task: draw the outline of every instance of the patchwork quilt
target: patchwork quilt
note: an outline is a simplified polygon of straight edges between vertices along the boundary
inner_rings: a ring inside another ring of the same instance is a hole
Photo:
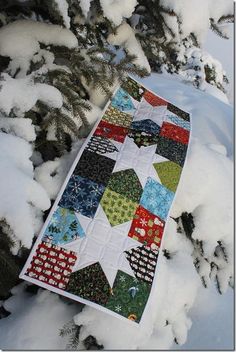
[[[77,157],[24,267],[20,276],[21,278],[70,298],[92,306],[124,319],[139,323],[145,311],[154,281],[158,281],[158,257],[169,212],[172,205],[185,161],[188,148],[191,123],[189,114],[147,89],[129,76],[125,83],[118,88],[107,106],[100,120],[94,128]]]

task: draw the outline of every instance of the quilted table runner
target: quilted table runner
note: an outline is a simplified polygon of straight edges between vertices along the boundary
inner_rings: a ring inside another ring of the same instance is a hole
[[[125,83],[117,89],[112,99],[106,107],[100,120],[96,125],[80,151],[55,202],[20,276],[21,278],[60,294],[120,317],[139,323],[147,306],[154,280],[158,280],[158,257],[168,215],[173,202],[184,164],[188,147],[190,131],[190,115],[164,99],[158,96],[128,76]]]

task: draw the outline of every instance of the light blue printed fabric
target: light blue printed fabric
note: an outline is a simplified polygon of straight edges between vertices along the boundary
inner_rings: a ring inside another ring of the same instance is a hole
[[[188,121],[186,121],[178,117],[177,116],[172,114],[168,111],[167,110],[167,115],[166,115],[169,120],[178,126],[183,128],[189,131],[190,131],[190,122]]]
[[[155,215],[159,216],[162,220],[166,220],[170,207],[174,198],[174,193],[150,177],[148,177],[147,181],[144,188],[141,198],[140,203],[144,208],[148,210]]]
[[[54,212],[52,217],[45,231],[45,234],[43,240],[51,243],[55,245],[59,245],[66,244],[77,239],[85,236],[85,233],[73,211],[64,208],[58,207],[56,211]]]
[[[116,93],[114,97],[113,97],[111,101],[111,105],[117,109],[123,112],[134,114],[135,110],[135,107],[130,96],[126,91],[121,88],[116,92]]]

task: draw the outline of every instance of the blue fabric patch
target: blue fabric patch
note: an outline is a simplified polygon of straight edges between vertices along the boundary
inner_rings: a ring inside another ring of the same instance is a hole
[[[188,121],[186,121],[180,118],[175,115],[172,115],[167,109],[167,116],[172,122],[178,126],[183,128],[189,131],[190,131],[190,122]]]
[[[97,183],[89,179],[84,178],[76,175],[72,175],[65,189],[60,201],[58,205],[64,208],[73,210],[80,213],[85,216],[92,218],[94,217],[100,201],[105,190],[105,186]]]
[[[73,211],[64,208],[58,207],[56,211],[54,212],[46,229],[43,240],[51,243],[55,245],[60,245],[69,243],[77,239],[85,236],[85,233]]]
[[[135,111],[135,107],[130,96],[126,91],[121,88],[120,87],[113,98],[112,97],[111,104],[112,106],[123,112],[127,112],[133,114]]]
[[[174,198],[174,193],[150,177],[148,177],[147,181],[144,188],[143,193],[141,197],[140,203],[141,205],[152,213],[158,216],[163,220],[166,220],[171,205]]]
[[[137,121],[133,121],[130,127],[132,129],[140,130],[141,131],[152,134],[158,134],[160,131],[160,126],[153,121],[149,119],[143,119],[145,120]]]

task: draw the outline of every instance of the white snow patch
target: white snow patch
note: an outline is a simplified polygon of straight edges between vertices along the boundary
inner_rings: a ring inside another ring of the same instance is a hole
[[[70,28],[70,17],[68,15],[68,4],[66,0],[54,0],[63,19],[64,24],[66,28]]]
[[[38,293],[33,295],[23,291],[26,286],[26,283],[23,283],[12,289],[13,296],[8,299],[4,304],[5,308],[13,314],[4,319],[0,320],[0,334],[1,348],[14,350],[16,347],[23,350],[36,350],[40,349],[45,350],[55,350],[67,349],[68,337],[62,339],[59,335],[60,330],[64,324],[71,320],[78,309],[76,304],[65,304],[57,295],[45,290],[39,289]],[[14,330],[14,337],[13,339],[12,332]]]
[[[100,3],[104,13],[105,18],[106,17],[113,22],[116,26],[120,25],[123,19],[123,18],[127,18],[131,17],[132,14],[136,5],[137,5],[137,0],[128,0],[130,1],[122,0],[100,0]]]
[[[146,68],[148,72],[151,72],[151,69],[147,59],[141,47],[140,43],[136,39],[134,30],[130,27],[128,23],[124,22],[124,23],[120,25],[117,29],[116,34],[110,34],[107,39],[109,43],[113,45],[117,45],[121,46],[125,48],[129,54],[137,56],[134,62],[134,63],[142,67]]]
[[[28,20],[19,20],[14,22],[0,28],[0,54],[3,56],[7,56],[13,59],[16,58],[26,58],[30,59],[36,53],[41,49],[39,43],[42,43],[46,45],[52,45],[65,46],[71,49],[77,47],[78,43],[76,36],[69,30],[58,25],[54,25]]]
[[[4,73],[2,75],[2,79],[0,82],[1,87],[0,92],[0,110],[8,114],[9,114],[13,108],[18,114],[22,114],[30,110],[36,103],[39,99],[41,101],[50,107],[57,108],[61,108],[63,101],[60,91],[56,88],[47,84],[43,83],[34,83],[30,76],[23,78],[16,78],[18,79],[11,78],[8,74]]]
[[[33,167],[30,159],[32,152],[31,146],[27,142],[20,138],[0,132],[0,158],[1,162],[0,185],[0,199],[5,200],[0,203],[0,219],[5,220],[13,231],[17,240],[20,240],[22,245],[28,248],[31,246],[33,236],[38,225],[36,218],[39,210],[45,211],[50,205],[49,199],[45,191],[33,178]]]
[[[34,141],[36,137],[34,126],[32,125],[32,121],[31,119],[23,118],[12,118],[0,117],[0,130],[3,132],[17,136],[22,138],[30,142]]]

